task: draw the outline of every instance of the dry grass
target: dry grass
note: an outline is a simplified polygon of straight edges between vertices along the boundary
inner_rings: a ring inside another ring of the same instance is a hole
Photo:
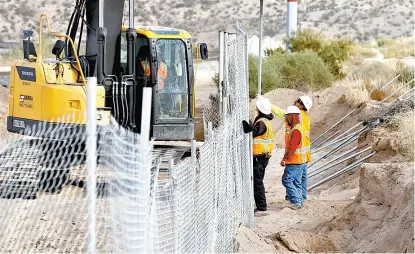
[[[414,49],[415,37],[409,37],[411,38],[389,39],[382,39],[377,41],[377,42],[379,49],[386,59],[387,58],[403,58],[415,55],[414,53]]]
[[[373,50],[372,46],[368,45],[360,44],[355,44],[352,48],[350,54],[351,56],[356,57],[370,58],[374,58],[378,55],[377,54],[375,50]]]
[[[414,130],[413,132],[414,126],[414,110],[398,113],[394,115],[387,118],[385,122],[384,127],[391,131],[398,132],[400,136],[399,148],[399,152],[404,155],[409,157],[414,158]]]
[[[384,82],[390,80],[393,75],[393,69],[392,69],[387,65],[383,63],[379,62],[367,61],[358,66],[351,68],[350,72],[349,72],[351,76],[353,76],[357,78],[365,79],[369,79],[380,82]]]
[[[342,81],[337,83],[336,85],[348,87],[349,88],[345,95],[341,100],[342,103],[346,103],[352,107],[356,107],[360,105],[365,102],[370,100],[369,92],[368,91],[365,84],[366,81],[364,79],[360,79],[354,78],[356,79],[346,79]]]

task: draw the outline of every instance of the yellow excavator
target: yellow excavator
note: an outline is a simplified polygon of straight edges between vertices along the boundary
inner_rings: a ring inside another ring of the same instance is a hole
[[[33,33],[30,29],[23,31],[23,59],[14,61],[11,66],[10,85],[9,115],[7,119],[7,131],[31,135],[37,135],[42,132],[30,132],[34,125],[43,122],[52,127],[62,121],[76,127],[84,127],[86,123],[86,77],[97,77],[97,122],[102,125],[108,124],[111,114],[123,128],[139,133],[142,108],[142,87],[153,87],[151,115],[151,137],[157,140],[191,140],[194,135],[195,94],[193,57],[207,59],[208,55],[207,44],[192,45],[190,34],[183,30],[173,28],[144,26],[134,27],[134,0],[129,0],[129,28],[122,25],[125,0],[77,0],[65,34],[52,31],[48,17],[42,13],[40,18],[39,41],[37,51],[31,39]],[[47,59],[42,56],[42,33],[43,23],[46,19],[48,32],[52,34],[58,39],[51,51],[55,58]],[[80,56],[80,49],[83,45],[86,53]],[[72,118],[61,118],[70,115]]]
[[[49,18],[43,13],[40,18],[39,39],[37,50],[31,39],[34,31],[28,30],[23,31],[23,59],[12,62],[10,78],[9,113],[7,120],[7,131],[35,137],[24,139],[0,154],[0,198],[35,198],[38,191],[57,191],[70,182],[74,185],[82,187],[83,177],[70,181],[71,168],[84,163],[85,159],[85,140],[82,138],[86,128],[86,77],[97,77],[96,101],[98,125],[108,125],[112,116],[120,126],[136,133],[141,132],[142,97],[143,87],[152,87],[151,123],[150,130],[151,138],[160,141],[181,141],[193,139],[195,114],[194,58],[208,59],[207,44],[192,45],[190,34],[183,30],[173,28],[144,26],[134,27],[134,0],[129,0],[129,27],[123,26],[124,0],[77,0],[66,33],[55,32],[51,30]],[[169,146],[168,142],[154,147],[152,156],[155,161],[169,161],[187,156],[189,146]],[[44,20],[47,24],[47,32],[58,39],[51,50],[54,57],[50,59],[43,57],[42,52],[45,43],[42,39]],[[2,162],[18,161],[11,166]],[[109,136],[104,134],[97,137],[105,137]],[[80,54],[82,48],[85,54]]]

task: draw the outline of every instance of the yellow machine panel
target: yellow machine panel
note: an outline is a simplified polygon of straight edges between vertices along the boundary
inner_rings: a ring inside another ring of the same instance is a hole
[[[56,63],[45,63],[31,62],[24,60],[16,60],[11,67],[12,71],[10,84],[9,113],[8,129],[14,132],[18,132],[22,131],[28,127],[43,121],[50,123],[60,122],[84,125],[86,122],[86,86],[82,83],[78,83],[76,71],[67,62],[61,65],[63,71],[61,84],[57,79]],[[105,91],[103,86],[97,86],[97,97],[96,104],[97,108],[105,108]],[[99,124],[101,125],[109,122],[110,112],[103,110],[99,110],[97,118]]]

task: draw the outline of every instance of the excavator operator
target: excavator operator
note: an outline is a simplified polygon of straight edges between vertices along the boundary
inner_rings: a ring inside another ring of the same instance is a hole
[[[162,90],[165,87],[167,78],[168,76],[168,67],[166,63],[165,64],[164,54],[164,50],[161,49],[161,47],[156,47],[157,51],[158,65],[157,77],[158,81],[158,90]]]
[[[149,46],[145,45],[140,48],[138,53],[137,56],[138,64],[136,64],[137,68],[137,79],[141,84],[143,87],[147,87],[151,86],[151,78],[150,59],[150,55]]]

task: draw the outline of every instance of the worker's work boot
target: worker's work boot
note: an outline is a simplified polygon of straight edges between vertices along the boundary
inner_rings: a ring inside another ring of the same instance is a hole
[[[301,204],[291,203],[286,206],[287,207],[293,210],[298,210],[302,208],[304,206]]]

